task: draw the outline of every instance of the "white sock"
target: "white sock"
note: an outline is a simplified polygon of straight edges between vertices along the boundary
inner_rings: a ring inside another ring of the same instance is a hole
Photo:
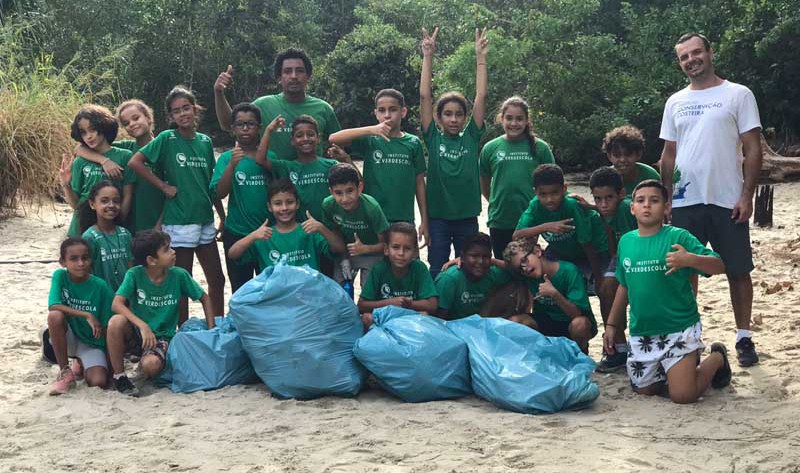
[[[752,333],[750,330],[738,329],[737,328],[736,339],[737,344],[741,339],[746,338],[752,338]]]
[[[627,348],[627,343],[615,343],[615,348],[616,352],[623,353],[627,353],[628,349]]]
[[[119,379],[124,376],[125,376],[125,373],[123,372],[121,373],[116,374],[118,373],[113,374],[113,379],[115,380]]]

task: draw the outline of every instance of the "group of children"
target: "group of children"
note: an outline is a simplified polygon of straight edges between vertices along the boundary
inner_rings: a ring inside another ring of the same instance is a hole
[[[505,133],[479,147],[485,128],[488,42],[485,30],[476,32],[476,96],[470,117],[467,99],[457,92],[444,93],[434,105],[431,92],[432,63],[438,31],[423,32],[420,113],[423,140],[400,129],[407,112],[401,92],[384,88],[375,96],[376,125],[339,131],[329,135],[331,159],[317,155],[322,138],[315,118],[301,114],[288,125],[280,115],[263,127],[260,107],[245,102],[232,108],[230,121],[237,144],[215,160],[210,138],[196,131],[200,109],[190,90],[176,86],[165,99],[166,111],[173,128],[154,136],[152,110],[139,100],[125,101],[115,113],[96,105],[85,106],[74,119],[72,135],[79,143],[74,158],[65,155],[60,172],[65,198],[75,211],[50,291],[48,327],[42,341],[61,371],[50,392],[65,394],[82,375],[90,386],[113,386],[122,393],[136,395],[138,390],[125,375],[124,358],[133,355],[149,378],[162,370],[171,337],[188,316],[188,297],[201,301],[209,328],[224,311],[222,267],[216,241],[222,238],[229,281],[234,292],[259,272],[280,261],[312,267],[340,282],[352,281],[359,272],[362,289],[357,305],[368,328],[373,309],[393,304],[450,320],[475,314],[506,317],[548,335],[569,337],[585,352],[599,328],[588,299],[592,287],[599,299],[604,329],[602,371],[626,367],[636,391],[653,395],[668,381],[670,397],[677,402],[692,402],[711,384],[719,388],[731,381],[725,346],[714,344],[711,355],[698,365],[701,349],[699,315],[689,279],[696,273],[716,274],[725,271],[720,259],[687,232],[663,224],[670,200],[654,169],[639,162],[645,146],[641,131],[629,126],[614,129],[604,138],[604,150],[613,166],[596,170],[589,179],[594,205],[569,192],[548,144],[533,134],[528,104],[517,96],[504,101],[496,118]],[[295,159],[277,159],[269,144],[275,131],[290,126]],[[208,281],[208,294],[191,278],[192,262],[196,254]],[[488,235],[477,232],[482,196],[489,200]],[[419,260],[419,240],[429,244],[429,267]],[[363,177],[344,149],[364,160]],[[120,123],[134,140],[115,141]],[[414,223],[414,199],[422,216],[418,230]],[[630,341],[625,338],[625,319],[630,321]],[[223,225],[215,228],[213,208]],[[538,244],[539,235],[548,243],[544,251]],[[448,263],[451,247],[458,258]],[[220,199],[228,198],[227,215]]]

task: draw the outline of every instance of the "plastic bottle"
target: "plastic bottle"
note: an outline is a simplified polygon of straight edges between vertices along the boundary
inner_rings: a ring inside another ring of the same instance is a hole
[[[341,268],[344,280],[342,283],[342,287],[354,301],[354,291],[353,276],[351,267],[349,259],[343,259],[341,262]]]

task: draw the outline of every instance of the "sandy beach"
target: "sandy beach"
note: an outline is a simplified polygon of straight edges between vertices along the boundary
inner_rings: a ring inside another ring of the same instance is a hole
[[[536,416],[506,412],[477,397],[420,404],[405,404],[373,385],[355,399],[324,398],[312,401],[276,400],[262,384],[228,387],[217,391],[180,395],[145,384],[143,397],[134,399],[81,384],[66,396],[51,397],[46,393],[58,370],[41,360],[37,331],[45,322],[50,278],[58,263],[7,264],[23,260],[55,260],[69,220],[69,208],[61,203],[0,222],[0,303],[4,328],[0,333],[0,432],[0,471],[161,472],[198,471],[259,472],[449,472],[564,471],[777,472],[800,471],[800,219],[800,204],[793,200],[800,192],[800,183],[777,185],[775,193],[774,229],[751,229],[755,263],[754,339],[761,354],[761,364],[745,370],[734,365],[732,386],[719,391],[709,391],[699,404],[685,406],[632,393],[625,374],[595,375],[601,397],[586,410]],[[699,299],[706,343],[721,339],[733,353],[734,323],[725,277],[719,276],[701,281]],[[590,344],[592,358],[600,360],[601,341],[599,335]],[[199,265],[195,263],[195,277],[206,287]],[[588,197],[588,187],[572,186],[572,190]],[[200,305],[192,304],[192,314],[201,316]],[[599,318],[597,299],[591,299]]]

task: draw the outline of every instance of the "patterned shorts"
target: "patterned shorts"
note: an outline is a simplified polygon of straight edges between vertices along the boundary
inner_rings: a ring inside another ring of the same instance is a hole
[[[131,336],[126,342],[126,353],[132,354],[140,357],[141,358],[148,355],[155,355],[165,362],[169,343],[167,340],[158,338],[157,337],[155,347],[150,349],[144,350],[142,349],[143,339],[140,331],[137,326],[133,326],[131,332]]]
[[[696,351],[699,355],[705,348],[701,338],[701,321],[680,332],[665,335],[645,336],[630,336],[629,343],[627,369],[631,384],[634,388],[644,388],[656,383],[666,381],[667,377],[667,372],[687,355]]]

